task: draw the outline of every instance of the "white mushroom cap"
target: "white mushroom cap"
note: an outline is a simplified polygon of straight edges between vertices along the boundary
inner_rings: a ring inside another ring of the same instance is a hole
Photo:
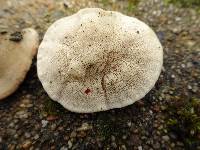
[[[44,88],[52,99],[62,104],[67,109],[74,112],[88,113],[112,109],[113,108],[120,108],[131,104],[145,96],[153,87],[160,74],[163,61],[163,54],[162,47],[158,39],[152,29],[142,22],[135,18],[126,16],[118,12],[111,11],[107,11],[97,8],[86,8],[71,16],[63,18],[57,21],[48,29],[38,50],[37,61],[38,76]]]
[[[36,31],[30,28],[29,28],[22,30],[22,33],[18,32],[15,36],[13,34],[13,37],[9,35],[5,34],[6,35],[0,35],[0,100],[8,96],[14,92],[18,87],[20,83],[24,80],[25,76],[29,69],[31,65],[33,56],[36,54],[39,43],[38,38],[39,40],[38,35]]]

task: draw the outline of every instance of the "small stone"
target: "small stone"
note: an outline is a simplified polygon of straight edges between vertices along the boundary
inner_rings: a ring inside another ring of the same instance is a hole
[[[114,141],[113,143],[112,141],[111,146],[116,149],[117,147],[117,145]]]
[[[157,143],[153,144],[153,148],[156,149],[160,149],[160,143],[159,142],[155,142]]]
[[[31,134],[26,132],[25,134],[24,134],[26,138],[30,138],[31,136]]]
[[[87,123],[84,123],[80,126],[82,127],[77,128],[77,131],[85,131],[93,128]]]
[[[142,146],[138,146],[138,150],[142,150]]]
[[[87,135],[86,132],[82,131],[80,131],[77,135],[77,137],[81,137],[82,138],[86,136]]]
[[[196,93],[198,91],[198,87],[197,86],[193,86],[192,91],[192,92]]]
[[[37,134],[32,138],[35,140],[37,140],[39,137],[39,135]]]
[[[122,137],[123,140],[127,139],[127,137],[128,136],[124,135]]]
[[[170,96],[171,95],[175,92],[171,90],[169,92]]]
[[[58,117],[58,116],[53,115],[49,115],[47,118],[47,121],[53,121],[59,118]]]
[[[22,146],[23,149],[29,149],[32,143],[30,140],[28,140],[24,142]]]
[[[162,110],[166,110],[166,106],[163,106],[162,104],[161,109]]]
[[[65,136],[64,139],[64,140],[68,141],[69,140],[69,136]]]
[[[152,114],[153,114],[152,110],[150,110],[149,113]]]
[[[189,85],[186,87],[190,90],[193,88],[191,87],[193,86]]]
[[[16,114],[16,117],[21,119],[25,119],[28,118],[28,115],[26,111],[22,110],[20,112],[19,110]]]
[[[69,139],[68,144],[68,148],[72,148],[73,145],[71,141]]]
[[[64,146],[63,146],[59,149],[62,150],[68,150],[68,148]]]
[[[11,122],[8,126],[12,128],[13,127],[15,126],[14,122]]]
[[[184,144],[183,143],[178,141],[177,144],[179,146],[184,146]]]
[[[191,47],[195,45],[195,41],[189,40],[186,42],[187,46]]]
[[[16,146],[12,144],[9,144],[8,147],[9,150],[15,150],[16,148]]]
[[[19,138],[19,136],[20,135],[16,134],[14,136],[15,139]]]
[[[52,124],[51,126],[51,130],[54,131],[56,129],[57,125],[56,124]]]
[[[181,67],[184,68],[185,68],[185,64],[181,64]]]
[[[60,134],[58,132],[54,132],[54,136],[56,137]]]
[[[167,142],[167,140],[168,142],[170,138],[168,137],[170,136],[165,135],[166,136],[162,136],[162,139]]]
[[[111,141],[114,142],[115,142],[116,139],[115,136],[111,135]]]
[[[121,146],[122,150],[127,150],[126,146],[124,145]]]
[[[42,120],[41,123],[42,121],[42,126],[43,128],[47,126],[48,122],[47,120]]]
[[[77,135],[78,134],[74,131],[72,131],[72,133],[70,135],[71,138],[75,138]]]
[[[130,127],[131,127],[132,124],[130,120],[127,124],[129,128]]]
[[[163,128],[163,126],[161,124],[158,129],[158,130],[162,130]]]
[[[171,147],[175,147],[175,143],[171,143]]]
[[[175,75],[173,74],[170,76],[173,78],[175,78]]]
[[[134,129],[133,132],[134,133],[138,133],[138,129]]]
[[[193,66],[192,62],[188,62],[186,65],[188,69],[189,68]]]

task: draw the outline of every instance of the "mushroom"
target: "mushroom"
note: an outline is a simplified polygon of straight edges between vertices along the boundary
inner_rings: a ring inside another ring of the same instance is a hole
[[[162,47],[157,37],[151,28],[141,21],[135,18],[127,16],[115,11],[107,11],[97,8],[87,8],[81,10],[75,14],[61,19],[52,24],[47,31],[41,44],[39,47],[37,58],[37,66],[38,76],[44,88],[52,99],[60,103],[67,109],[74,112],[83,113],[88,113],[108,110],[115,108],[120,108],[129,105],[142,98],[152,89],[160,74],[163,62],[163,52]]]
[[[18,87],[19,85],[24,79],[31,65],[32,61],[32,59],[36,53],[39,45],[38,35],[36,31],[30,28],[26,28],[28,29],[24,29],[20,32],[16,32],[10,35],[8,34],[0,34],[0,86],[0,100],[8,96],[14,92]]]

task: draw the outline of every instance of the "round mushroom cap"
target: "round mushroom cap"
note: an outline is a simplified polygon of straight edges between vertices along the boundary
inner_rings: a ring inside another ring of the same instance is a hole
[[[50,97],[61,104],[67,109],[74,112],[87,113],[102,111],[116,108],[120,108],[129,105],[142,98],[152,89],[160,74],[163,62],[163,52],[162,47],[157,37],[151,28],[141,21],[135,18],[124,15],[118,12],[111,11],[107,11],[97,8],[87,8],[81,10],[74,15],[60,19],[51,25],[47,31],[41,44],[39,47],[37,58],[37,66],[39,79]]]
[[[24,29],[20,32],[14,32],[16,33],[10,35],[6,34],[1,34],[0,37],[0,89],[0,100],[8,96],[14,92],[18,87],[19,85],[24,79],[31,65],[32,61],[32,59],[36,53],[39,45],[39,39],[38,35],[36,31],[30,28],[26,28],[28,29]]]

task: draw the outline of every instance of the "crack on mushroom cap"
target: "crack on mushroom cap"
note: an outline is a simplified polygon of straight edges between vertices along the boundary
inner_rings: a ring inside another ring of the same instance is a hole
[[[44,37],[44,39],[40,46],[38,54],[38,60],[37,64],[38,68],[38,74],[43,86],[51,98],[61,103],[66,108],[75,112],[92,112],[105,110],[122,107],[129,105],[143,97],[154,85],[160,73],[162,65],[163,54],[161,45],[154,32],[144,23],[132,17],[129,17],[117,12],[104,11],[104,10],[95,8],[84,9],[73,15],[56,21],[48,30]],[[53,81],[51,85],[49,81]]]

